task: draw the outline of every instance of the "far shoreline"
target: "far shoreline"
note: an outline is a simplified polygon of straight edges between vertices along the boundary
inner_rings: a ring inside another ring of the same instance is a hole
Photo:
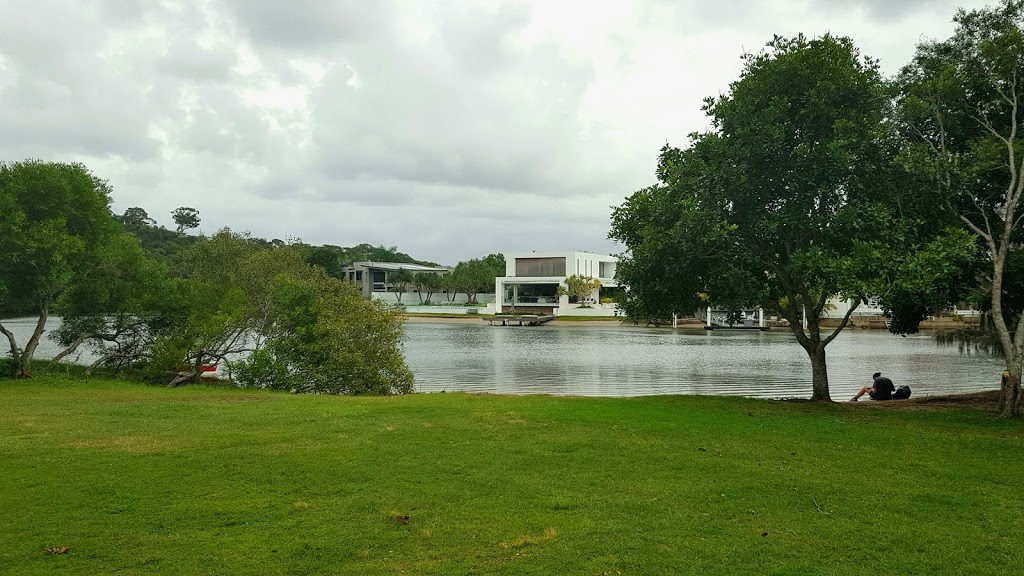
[[[611,328],[617,327],[660,329],[673,329],[671,323],[657,325],[636,323],[621,317],[559,317],[547,323],[548,326],[578,326]],[[458,324],[477,324],[493,317],[493,315],[417,314],[400,314],[404,320],[417,323]],[[960,320],[939,319],[922,321],[919,332],[930,332],[968,327],[976,324]],[[862,319],[845,327],[845,330],[858,331],[864,330],[873,331],[888,331],[884,321]],[[676,329],[685,329],[698,330],[704,328],[704,322],[693,318],[680,319]],[[771,331],[789,332],[788,326],[771,326]],[[831,322],[824,322],[821,327],[825,330],[835,329]]]

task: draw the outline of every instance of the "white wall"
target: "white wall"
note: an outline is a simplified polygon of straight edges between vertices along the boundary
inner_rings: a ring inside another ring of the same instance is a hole
[[[834,309],[827,309],[822,312],[822,317],[827,318],[843,318],[851,306],[850,302],[846,300],[833,299],[829,299],[828,304],[834,306]],[[884,315],[884,311],[870,300],[868,304],[861,303],[853,313],[853,317],[874,316],[880,316]]]
[[[375,300],[380,300],[389,304],[398,304],[397,293],[389,292],[385,293],[381,292],[374,292],[371,297]],[[419,294],[412,292],[404,292],[402,296],[401,304],[408,306],[418,306],[420,302]],[[447,295],[443,293],[434,293],[431,297],[432,304],[441,305],[448,304]],[[492,303],[496,300],[494,294],[481,293],[477,295],[477,302],[483,304]],[[465,304],[469,297],[464,293],[459,293],[454,300],[454,304]]]
[[[600,263],[605,262],[615,264],[618,260],[613,256],[587,252],[565,251],[535,251],[537,252],[506,253],[506,277],[515,277],[515,259],[520,258],[566,258],[566,276],[576,275],[589,276],[600,279]],[[610,276],[607,280],[611,280]]]
[[[619,310],[616,304],[601,304],[593,305],[589,308],[581,308],[576,304],[570,304],[556,309],[555,314],[559,316],[577,316],[600,317],[617,317],[625,318],[625,314]]]

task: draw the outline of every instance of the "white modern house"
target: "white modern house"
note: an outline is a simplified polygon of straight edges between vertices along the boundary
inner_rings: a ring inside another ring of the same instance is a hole
[[[618,286],[615,276],[617,259],[613,256],[579,251],[533,251],[520,253],[505,253],[506,276],[495,278],[496,312],[524,312],[540,314],[565,314],[570,307],[575,308],[581,304],[570,305],[569,296],[558,296],[558,288],[567,277],[575,275],[588,276],[599,280],[602,288],[614,288]],[[597,288],[586,301],[596,303],[600,301],[600,289]],[[615,310],[609,309],[607,315],[612,315]]]

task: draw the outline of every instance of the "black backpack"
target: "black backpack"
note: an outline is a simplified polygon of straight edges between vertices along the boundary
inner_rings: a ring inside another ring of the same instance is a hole
[[[898,387],[892,397],[894,399],[908,399],[911,395],[911,390],[909,386],[904,385]]]

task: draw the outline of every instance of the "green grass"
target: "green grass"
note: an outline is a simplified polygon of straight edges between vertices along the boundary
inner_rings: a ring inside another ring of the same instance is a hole
[[[979,411],[911,411],[706,397],[658,397],[623,399],[488,396],[437,394],[382,398],[317,397],[202,387],[175,389],[49,375],[28,381],[0,381],[0,574],[847,574],[1011,574],[1024,572],[1024,464],[1024,432],[1020,421],[1004,421]],[[68,554],[47,554],[44,548],[69,546]]]

